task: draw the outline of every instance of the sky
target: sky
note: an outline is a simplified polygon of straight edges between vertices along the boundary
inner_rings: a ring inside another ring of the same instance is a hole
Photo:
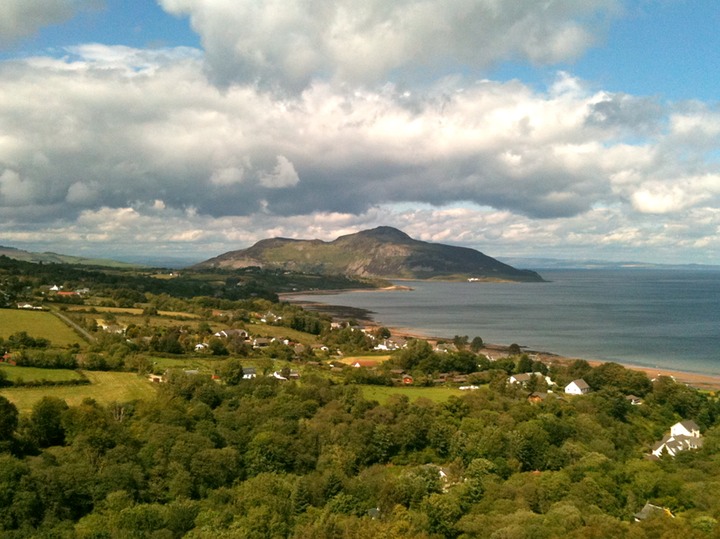
[[[472,247],[492,256],[676,263],[720,264],[720,3],[706,0],[263,0],[2,0],[0,14],[0,246],[122,260],[171,257],[198,261],[272,237],[332,240],[338,236],[383,225],[398,227],[416,239]]]

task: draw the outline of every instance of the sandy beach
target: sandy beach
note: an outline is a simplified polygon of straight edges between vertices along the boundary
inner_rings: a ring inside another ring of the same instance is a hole
[[[720,389],[720,375],[713,375],[661,368],[642,366],[618,362],[625,368],[645,372],[651,380],[663,376],[671,377],[677,382],[702,390],[715,391]],[[578,359],[586,360],[592,367],[606,362],[589,358],[577,358],[563,356],[544,351],[524,350],[525,352],[549,365],[553,363],[569,363]],[[448,337],[437,337],[420,334],[409,328],[389,327],[391,334],[400,337],[425,339],[432,342],[440,340],[452,340]],[[496,359],[506,356],[508,351],[508,345],[486,343],[484,348],[479,352],[491,358]],[[373,320],[365,320],[366,323],[373,326],[377,325]]]
[[[720,390],[720,375],[714,375],[698,373],[655,367],[642,366],[616,361],[626,368],[645,372],[651,380],[661,376],[670,376],[676,381],[702,390]],[[305,308],[322,311],[336,318],[353,318],[368,326],[380,326],[372,317],[372,313],[364,309],[355,308],[309,301],[293,301],[293,297],[301,294],[293,293],[281,294],[282,299],[299,305]],[[544,351],[524,350],[548,364],[555,362],[562,363],[582,359],[593,365],[598,365],[605,362],[591,358],[567,357]],[[399,327],[389,327],[392,335],[405,337],[426,339],[430,341],[451,340],[452,337],[429,336],[421,334],[411,328]],[[487,344],[481,352],[493,358],[499,358],[507,354],[508,345],[498,344]],[[387,290],[410,290],[410,288],[401,286],[387,287]],[[323,290],[316,293],[323,294],[335,292],[347,292],[348,290],[329,291]],[[304,291],[301,295],[313,295]],[[356,291],[365,291],[363,288]]]

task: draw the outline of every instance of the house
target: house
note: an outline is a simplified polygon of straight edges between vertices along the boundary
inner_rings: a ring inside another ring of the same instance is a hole
[[[357,360],[351,365],[356,368],[364,367],[369,368],[373,368],[377,366],[379,362],[380,361],[374,360]]]
[[[442,353],[446,353],[457,352],[458,350],[457,346],[455,344],[451,343],[437,343],[434,349],[437,352]]]
[[[655,457],[660,457],[666,455],[673,457],[679,452],[692,449],[700,449],[703,445],[703,440],[698,426],[694,421],[688,420],[674,424],[670,429],[670,433],[666,435],[652,447],[651,454]]]
[[[148,377],[149,381],[155,383],[163,383],[165,380],[163,375],[149,374]]]
[[[581,395],[586,394],[590,392],[590,386],[582,379],[574,380],[567,385],[564,390],[566,394],[575,395]]]
[[[0,360],[1,362],[5,362],[12,365],[15,365],[16,363],[15,361],[10,358],[12,358],[11,353],[7,352],[4,352],[2,356],[0,356]]]
[[[403,339],[385,339],[375,346],[373,350],[384,351],[392,351],[407,347],[407,342]]]
[[[42,307],[38,306],[35,306],[29,303],[18,303],[17,306],[18,309],[35,310],[42,310]]]
[[[242,378],[245,379],[253,379],[257,377],[256,369],[252,367],[243,367],[243,374]]]
[[[632,395],[627,395],[625,398],[631,405],[636,406],[640,405],[644,402],[640,398],[636,396],[631,394]]]
[[[675,437],[680,436],[685,436],[698,438],[701,437],[699,426],[695,422],[691,420],[687,420],[685,421],[679,422],[673,425],[670,430],[670,435]]]
[[[536,404],[542,402],[547,399],[548,394],[545,392],[533,392],[528,396],[527,400],[532,404]]]
[[[548,386],[556,385],[549,376],[547,376],[540,372],[533,372],[531,373],[522,373],[513,375],[509,377],[508,382],[510,384],[516,384],[525,385],[534,377],[539,380],[544,380]]]
[[[402,378],[402,383],[405,385],[412,385],[414,381],[413,377],[411,375],[407,374],[404,374]]]
[[[247,339],[249,335],[248,332],[242,329],[225,329],[215,333],[214,336],[227,339],[232,338],[236,338]]]
[[[106,324],[103,320],[102,323],[98,323],[98,327],[104,331],[108,333],[121,335],[125,333],[126,329],[125,327],[115,324]]]
[[[255,348],[263,348],[269,346],[272,341],[268,338],[255,338],[252,343],[254,349]]]
[[[300,378],[300,374],[296,371],[295,370],[291,370],[287,376],[284,376],[280,371],[276,371],[271,375],[270,376],[274,377],[276,379],[285,381],[289,379],[294,379],[296,380]]]
[[[209,345],[206,343],[197,343],[194,348],[196,352],[200,352],[205,351],[209,349]]]
[[[654,505],[647,502],[640,512],[639,512],[634,515],[634,520],[637,522],[643,521],[650,517],[657,516],[668,516],[672,518],[676,518],[672,514],[669,509]]]

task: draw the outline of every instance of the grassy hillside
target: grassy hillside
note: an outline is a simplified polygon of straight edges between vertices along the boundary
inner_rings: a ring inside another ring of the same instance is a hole
[[[50,340],[54,346],[65,346],[84,342],[75,332],[50,312],[40,311],[29,311],[10,309],[0,309],[0,337],[6,338],[15,333],[23,331],[34,338],[44,338]]]
[[[139,267],[139,264],[131,264],[108,259],[94,258],[88,258],[61,254],[50,252],[44,252],[40,253],[27,251],[10,247],[0,246],[0,256],[5,256],[17,260],[35,263],[69,264],[87,266],[95,266],[115,268],[126,268]]]
[[[0,395],[6,398],[16,406],[21,413],[26,413],[31,411],[34,404],[45,396],[54,397],[64,400],[71,406],[79,405],[85,398],[91,398],[104,405],[116,402],[122,403],[139,399],[151,399],[155,394],[156,388],[145,378],[134,373],[116,372],[82,371],[91,382],[89,385],[71,386],[43,387],[32,388],[28,387],[7,388],[0,390]]]
[[[503,280],[537,282],[543,280],[537,273],[526,270],[519,270],[473,249],[414,240],[401,231],[387,226],[340,237],[331,242],[278,238],[263,240],[248,249],[229,252],[199,264],[198,268],[241,268],[255,266],[286,271],[382,278],[386,279],[399,278],[430,279],[435,278],[457,279],[474,278],[484,280]]]

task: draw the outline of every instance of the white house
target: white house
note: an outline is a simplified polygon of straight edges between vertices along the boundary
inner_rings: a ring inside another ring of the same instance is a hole
[[[703,441],[698,425],[692,419],[674,424],[670,430],[670,434],[663,437],[663,439],[654,445],[651,452],[654,456],[659,457],[665,454],[674,457],[678,452],[691,449],[697,449],[702,447]]]
[[[375,350],[384,351],[392,351],[397,350],[401,348],[405,348],[407,345],[405,340],[401,339],[385,339],[374,347]]]
[[[701,436],[699,427],[694,421],[690,420],[679,422],[673,425],[670,430],[670,435],[675,437],[680,436],[685,436],[698,438]]]
[[[574,380],[567,385],[564,390],[566,394],[575,395],[581,395],[586,394],[590,392],[590,386],[582,379]]]
[[[513,384],[517,384],[524,385],[528,383],[534,376],[539,380],[544,380],[548,386],[556,385],[549,376],[547,376],[540,372],[532,372],[530,373],[523,373],[512,375],[508,378],[508,383]]]
[[[238,338],[247,339],[249,335],[247,331],[240,329],[225,329],[227,330],[222,330],[215,333],[214,336],[221,338],[227,338],[227,339],[235,337]]]

